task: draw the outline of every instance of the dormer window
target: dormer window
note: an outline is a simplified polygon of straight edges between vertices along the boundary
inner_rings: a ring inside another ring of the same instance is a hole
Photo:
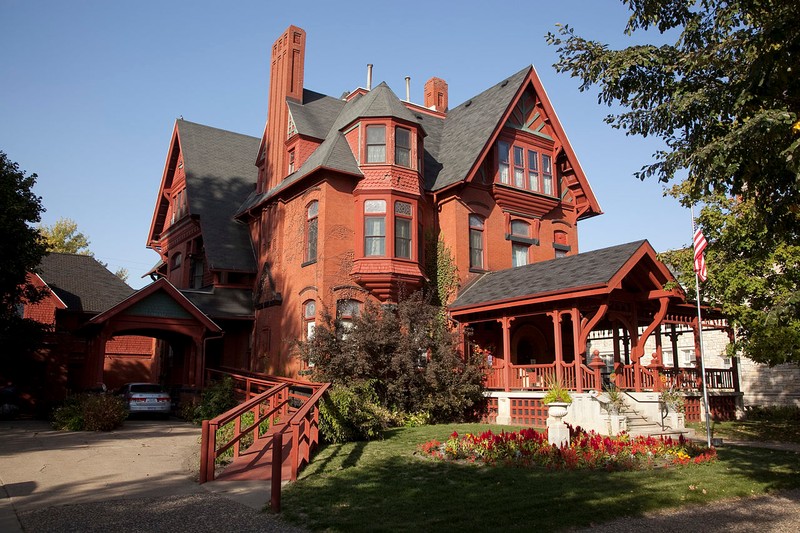
[[[522,143],[514,144],[504,141],[498,141],[497,145],[498,155],[498,171],[496,181],[501,184],[510,185],[516,188],[550,196],[556,196],[553,178],[552,163],[552,156],[533,146],[526,146]]]
[[[370,125],[366,127],[367,147],[367,163],[386,163],[386,125]]]
[[[406,167],[411,167],[411,131],[405,128],[397,127],[395,129],[395,165]]]

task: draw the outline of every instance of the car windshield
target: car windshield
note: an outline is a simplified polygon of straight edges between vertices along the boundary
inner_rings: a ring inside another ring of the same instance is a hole
[[[165,392],[162,386],[155,384],[135,384],[130,386],[130,393],[160,393]]]

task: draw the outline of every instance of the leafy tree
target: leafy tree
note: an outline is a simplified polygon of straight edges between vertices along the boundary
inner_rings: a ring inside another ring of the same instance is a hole
[[[30,225],[39,222],[42,209],[41,198],[31,192],[38,175],[34,174],[27,176],[20,170],[18,164],[10,161],[4,152],[0,152],[0,343],[5,354],[17,354],[21,351],[31,349],[36,345],[41,328],[36,322],[23,319],[18,312],[18,306],[25,301],[36,302],[44,295],[26,280],[27,273],[34,271],[47,251],[37,230]]]
[[[795,263],[800,229],[800,52],[800,3],[794,0],[622,0],[632,10],[625,33],[651,29],[678,34],[675,44],[634,46],[614,51],[604,44],[581,38],[568,26],[560,27],[558,35],[548,34],[548,42],[558,47],[559,59],[555,69],[581,79],[580,91],[598,86],[598,102],[620,109],[606,117],[606,122],[632,135],[661,137],[666,146],[635,174],[639,179],[654,178],[674,185],[669,192],[687,206],[704,202],[700,223],[709,239],[708,258],[710,279],[702,294],[722,306],[739,333],[740,346],[751,358],[767,362],[800,361],[798,342],[798,289]]]
[[[800,244],[774,238],[763,226],[759,231],[752,221],[757,217],[760,206],[754,202],[720,196],[708,199],[701,212],[699,220],[707,236],[714,244],[706,253],[709,277],[702,287],[702,296],[719,306],[735,327],[736,341],[730,348],[742,352],[755,361],[771,364],[800,361],[800,293],[797,288],[800,283]],[[691,247],[662,254],[662,259],[678,269],[680,281],[694,299],[694,274],[692,270],[693,253]]]
[[[415,293],[392,305],[381,306],[370,302],[365,304],[359,316],[353,318],[352,325],[344,324],[328,314],[324,314],[323,323],[317,325],[313,338],[298,343],[300,357],[308,363],[313,363],[312,371],[314,379],[352,388],[363,388],[367,386],[374,392],[378,407],[401,413],[427,413],[432,421],[447,421],[460,420],[474,415],[483,404],[483,378],[482,359],[477,358],[464,360],[459,355],[457,335],[439,320],[440,308],[431,304],[419,293]]]
[[[94,257],[94,253],[89,248],[90,241],[82,232],[78,231],[78,224],[74,220],[62,217],[50,226],[40,225],[39,230],[45,241],[49,252],[86,255]],[[129,274],[128,270],[121,266],[114,274],[123,281],[127,281]],[[103,266],[108,267],[107,263],[99,261]]]
[[[40,225],[39,230],[45,240],[49,252],[76,254],[93,256],[94,254],[89,249],[90,242],[84,234],[78,231],[78,224],[74,220],[61,217],[51,226]]]

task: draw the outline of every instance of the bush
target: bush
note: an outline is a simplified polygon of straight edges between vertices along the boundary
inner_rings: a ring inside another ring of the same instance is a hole
[[[773,422],[800,422],[800,407],[794,406],[759,406],[755,405],[746,407],[746,416],[747,420]]]
[[[309,364],[313,363],[312,375],[315,381],[330,382],[347,390],[363,390],[365,383],[369,383],[370,399],[350,402],[348,393],[340,392],[341,398],[332,393],[331,425],[332,435],[337,440],[349,432],[343,429],[339,432],[335,423],[343,413],[351,413],[358,418],[341,427],[363,427],[367,414],[374,413],[377,418],[369,427],[374,428],[384,426],[390,417],[384,416],[385,412],[404,413],[425,413],[430,422],[450,422],[476,418],[485,404],[483,393],[483,358],[475,356],[463,359],[458,349],[460,338],[449,328],[442,308],[430,304],[430,300],[418,292],[399,300],[396,305],[379,305],[368,301],[349,327],[324,312],[323,321],[318,323],[313,338],[297,343],[300,357]]]
[[[110,431],[121,426],[128,415],[123,400],[119,397],[107,394],[81,394],[68,397],[64,404],[53,412],[53,425],[55,429],[70,431]]]
[[[196,405],[188,406],[180,411],[184,418],[196,424],[201,424],[203,420],[210,420],[238,405],[234,390],[234,382],[231,377],[227,376],[221,380],[208,387],[203,391],[200,403]]]
[[[365,382],[349,386],[338,384],[332,386],[327,394],[320,403],[319,429],[323,439],[327,442],[336,443],[364,440],[372,440],[382,438],[383,432],[388,426],[390,415],[388,411],[379,405],[377,396],[370,382]]]

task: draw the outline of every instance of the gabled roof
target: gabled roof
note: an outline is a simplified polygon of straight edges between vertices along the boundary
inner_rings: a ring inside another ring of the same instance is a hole
[[[43,258],[37,270],[39,276],[70,311],[98,313],[111,307],[131,295],[135,291],[95,259],[87,255],[56,253],[51,253]]]
[[[236,221],[233,217],[241,203],[255,187],[258,172],[254,162],[260,139],[179,119],[176,123],[176,134],[179,140],[184,162],[189,210],[190,214],[199,216],[208,267],[212,269],[256,272],[256,267],[247,226]]]
[[[554,299],[580,290],[597,289],[605,293],[621,287],[623,279],[644,257],[648,257],[655,275],[649,282],[652,290],[659,290],[656,280],[661,284],[673,278],[664,265],[655,259],[655,252],[646,240],[634,242],[504,270],[486,273],[464,289],[450,306],[451,312],[492,304],[520,301],[537,297],[550,296]]]
[[[127,314],[133,316],[145,316],[152,319],[171,319],[194,320],[212,332],[218,333],[223,330],[187,298],[165,278],[160,279],[135,292],[128,297],[89,320],[89,324],[101,324],[121,314]]]
[[[501,120],[513,102],[514,97],[518,94],[532,67],[528,66],[508,78],[449,111],[445,120],[437,159],[441,165],[441,170],[432,181],[431,190],[435,191],[464,180],[472,167],[476,164],[481,153],[496,133],[502,127]]]

